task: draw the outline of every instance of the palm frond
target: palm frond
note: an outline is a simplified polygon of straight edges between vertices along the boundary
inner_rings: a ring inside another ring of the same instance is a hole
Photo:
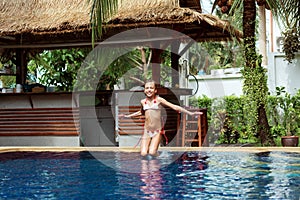
[[[232,4],[231,8],[228,15],[231,16],[233,16],[235,12],[236,13],[243,13],[244,7],[243,1],[233,1]]]
[[[272,12],[277,21],[281,21],[281,22],[285,29],[286,28],[299,28],[300,24],[300,1],[298,0],[266,0],[269,5]]]
[[[88,2],[92,4],[91,9],[90,16],[90,20],[92,28],[92,38],[93,42],[98,38],[100,38],[102,34],[103,23],[115,14],[118,8],[118,4],[120,0],[88,0]]]

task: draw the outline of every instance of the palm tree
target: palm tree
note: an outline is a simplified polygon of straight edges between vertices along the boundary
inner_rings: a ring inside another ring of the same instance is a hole
[[[251,95],[250,97],[256,105],[254,105],[254,109],[256,107],[258,116],[257,121],[257,128],[256,130],[259,137],[262,145],[270,144],[273,145],[275,144],[272,137],[271,138],[270,127],[267,118],[265,106],[266,102],[265,100],[267,95],[266,78],[263,70],[262,70],[260,76],[256,76],[256,82],[249,83],[251,77],[248,77],[248,80],[245,80],[245,85],[248,81],[248,88],[244,88],[246,92],[246,95]],[[245,51],[245,73],[250,72],[250,73],[258,69],[258,70],[262,69],[261,63],[262,62],[257,62],[260,58],[257,56],[255,44],[255,38],[256,4],[255,0],[244,0],[243,20],[243,36]],[[258,87],[261,86],[261,90],[257,91],[253,90]],[[244,78],[247,79],[247,74]]]
[[[248,105],[248,109],[253,111],[249,112],[255,114],[249,115],[249,118],[254,121],[250,127],[251,132],[257,133],[262,145],[270,144],[274,145],[274,141],[270,135],[270,129],[267,118],[264,100],[267,95],[267,88],[262,84],[266,84],[264,72],[260,74],[263,76],[254,76],[261,79],[262,79],[262,83],[257,79],[251,79],[253,76],[253,72],[258,70],[256,69],[261,69],[261,62],[257,62],[260,58],[257,56],[255,44],[256,16],[256,0],[245,0],[243,1],[231,1],[230,3],[231,10],[224,9],[229,16],[236,12],[237,13],[242,13],[243,21],[243,41],[245,60],[244,75],[244,79],[245,79],[243,88],[248,100],[251,101]],[[216,0],[214,3],[213,10],[217,5],[221,6],[220,1]],[[253,91],[258,88],[262,88],[261,90]]]
[[[102,24],[103,24],[105,20],[109,19],[117,10],[118,6],[118,0],[88,0],[88,4],[89,2],[91,4],[90,23],[91,21],[92,31],[92,39],[93,43],[94,41],[102,36]]]
[[[300,46],[299,42],[300,30],[300,0],[252,0],[236,1],[228,0],[226,3],[227,8],[222,7],[221,10],[229,16],[243,8],[243,38],[245,50],[245,71],[254,71],[261,67],[260,57],[257,56],[255,45],[255,31],[256,9],[256,2],[268,6],[278,21],[281,21],[285,29],[284,34],[285,37],[283,50],[286,54],[286,59],[290,62],[295,57],[295,53],[299,50]],[[252,98],[256,104],[258,117],[257,120],[257,132],[262,144],[275,144],[270,134],[270,127],[267,119],[264,101],[256,102],[257,99]],[[267,95],[266,85],[263,83],[258,91],[251,90],[251,87],[247,89],[248,95],[256,95],[260,93],[260,97]],[[217,5],[221,6],[224,1],[216,0],[214,2],[213,10]],[[245,83],[252,85],[256,83],[248,83],[252,80],[247,80],[247,76],[245,77]],[[266,80],[264,76],[260,76],[262,83]],[[260,73],[264,74],[263,69]]]
[[[288,62],[292,62],[292,61],[295,57],[295,52],[299,51],[300,49],[300,39],[299,41],[300,35],[300,1],[298,0],[269,0],[271,5],[270,7],[275,17],[281,23],[278,23],[282,25],[284,39],[283,50],[285,53],[286,59]]]
[[[300,33],[300,0],[253,0],[252,5],[255,1],[260,6],[260,10],[264,7],[269,9],[272,11],[272,15],[277,19],[278,23],[283,31],[282,33],[284,37],[284,45],[283,50],[285,53],[287,62],[291,62],[295,57],[295,52],[300,51],[300,39],[299,41]],[[220,0],[215,0],[213,8],[214,10],[218,4],[223,12],[229,15],[243,9],[245,12],[250,14],[251,7],[248,6],[248,1],[242,1],[226,0],[228,1]],[[244,28],[248,31],[247,27]],[[246,6],[240,6],[244,4]]]

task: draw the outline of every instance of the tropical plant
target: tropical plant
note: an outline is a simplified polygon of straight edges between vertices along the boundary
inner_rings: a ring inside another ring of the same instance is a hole
[[[237,142],[242,144],[247,143],[253,143],[258,144],[258,138],[248,133],[248,124],[253,121],[247,110],[248,105],[245,104],[245,100],[246,96],[224,96],[225,105],[225,109],[220,107],[216,109],[213,105],[213,103],[217,98],[210,98],[204,95],[203,96],[190,98],[189,106],[190,105],[194,107],[207,108],[208,123],[209,125],[211,136],[216,139],[212,142],[223,143],[235,143]],[[267,113],[273,139],[277,142],[276,144],[281,145],[279,139],[280,141],[281,136],[292,135],[296,135],[300,136],[300,91],[299,89],[295,95],[291,95],[286,92],[284,87],[276,87],[276,95],[269,95],[267,98]]]
[[[256,41],[255,35],[256,31],[256,0],[232,1],[227,0],[230,4],[229,8],[225,13],[229,16],[234,16],[235,12],[243,13],[243,42],[245,59],[244,74],[244,78],[246,83],[246,88],[244,88],[244,92],[247,96],[248,102],[252,102],[246,105],[251,105],[250,114],[252,110],[252,114],[254,122],[249,129],[252,133],[260,138],[262,144],[265,145],[269,144],[273,145],[275,144],[271,136],[270,131],[270,127],[268,123],[266,112],[265,103],[267,93],[266,78],[266,74],[261,70],[261,58],[257,55],[255,43]],[[259,79],[255,80],[255,82],[251,82],[250,76],[253,72],[262,73]],[[213,8],[217,8],[216,7],[220,1],[215,0]],[[232,21],[237,18],[232,18],[228,17],[229,20]],[[255,87],[251,87],[252,83]],[[261,91],[258,94],[257,91]]]
[[[91,3],[90,21],[92,28],[92,40],[94,46],[94,42],[102,36],[103,23],[109,18],[117,11],[118,5],[118,0],[88,0],[89,3]]]
[[[290,64],[295,57],[295,53],[300,51],[300,46],[300,1],[298,0],[266,0],[269,4],[273,15],[274,15],[278,22],[278,24],[283,26],[282,29],[283,29],[282,33],[284,38],[283,43],[283,52],[285,52],[285,58]]]
[[[233,124],[230,117],[229,117],[227,113],[225,113],[225,117],[223,127],[221,130],[221,138],[219,138],[219,141],[223,143],[229,143],[227,144],[234,143],[238,143],[240,136],[239,132],[233,128]]]
[[[58,91],[72,91],[74,85],[76,81],[77,72],[80,67],[82,62],[90,50],[91,49],[80,49],[74,48],[76,49],[47,50],[43,52],[36,55],[29,61],[28,68],[32,71],[30,72],[36,74],[40,73],[40,77],[38,77],[38,82],[47,86],[55,86]]]
[[[0,79],[1,80],[3,85],[2,84],[3,89],[4,87],[7,88],[14,88],[16,84],[16,77],[14,76],[1,76]]]
[[[152,50],[147,47],[137,47],[131,51],[119,57],[111,63],[105,71],[102,76],[106,80],[99,80],[102,86],[104,82],[107,86],[106,89],[113,89],[114,85],[119,83],[121,77],[123,79],[122,82],[125,87],[124,89],[129,89],[137,85],[144,84],[145,80],[152,77],[152,73],[149,69],[152,56]],[[171,52],[167,50],[166,51],[162,51],[161,56],[162,63],[160,67],[161,69],[161,75],[160,79],[162,86],[166,82],[171,82],[170,73],[171,75]]]
[[[298,128],[299,118],[300,99],[298,98],[299,92],[295,95],[292,95],[287,92],[286,91],[284,87],[276,87],[276,89],[277,105],[281,112],[283,117],[282,118],[281,122],[283,127],[285,127],[286,133],[285,131],[285,135],[290,136],[296,134]]]
[[[147,75],[148,67],[148,59],[151,54],[147,49],[142,47],[138,47],[127,53],[119,57],[111,63],[108,67],[103,73],[99,81],[97,88],[98,90],[105,89],[113,89],[114,85],[117,84],[120,78],[123,77],[125,88],[130,88],[135,85],[143,83]],[[130,70],[130,73],[126,73]],[[104,85],[107,88],[103,88]]]
[[[263,6],[267,9],[270,9],[273,15],[277,21],[282,30],[282,34],[284,38],[283,43],[283,52],[285,52],[285,58],[290,64],[295,57],[295,53],[300,51],[300,14],[299,16],[300,11],[300,0],[248,0],[244,1],[222,0],[215,0],[214,2],[213,9],[220,8],[221,13],[223,13],[231,22],[238,23],[239,19],[234,17],[234,13],[241,12],[242,9],[247,13],[251,15],[251,11],[253,14],[255,11],[249,7],[251,1],[253,6],[256,2],[259,6]]]
[[[6,70],[8,68],[12,71],[7,74],[12,74],[12,76],[0,76],[0,80],[2,83],[2,87],[9,88],[14,88],[16,84],[16,76],[14,75],[16,71],[15,56],[13,56],[9,59],[0,57],[0,70]]]

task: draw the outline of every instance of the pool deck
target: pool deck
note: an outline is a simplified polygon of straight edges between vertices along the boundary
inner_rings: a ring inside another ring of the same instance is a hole
[[[193,151],[214,152],[268,152],[272,151],[293,152],[300,153],[300,147],[160,147],[158,151],[175,151],[184,152]],[[8,147],[0,147],[0,153],[10,152],[23,151],[45,152],[46,151],[59,152],[74,151],[72,152],[79,151],[109,151],[132,152],[139,152],[139,148],[125,147],[62,147],[52,147],[32,146],[28,147],[28,146],[21,147],[21,146],[16,147],[14,146],[10,146],[12,147],[6,146]]]

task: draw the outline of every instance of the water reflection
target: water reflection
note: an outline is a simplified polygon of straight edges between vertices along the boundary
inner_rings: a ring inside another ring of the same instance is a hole
[[[140,186],[140,190],[146,195],[142,198],[147,199],[161,199],[161,195],[163,194],[163,181],[162,176],[160,170],[161,167],[158,159],[152,158],[154,159],[141,159],[141,169],[140,178],[143,183],[144,184]]]
[[[273,160],[270,156],[270,152],[260,152],[262,153],[257,153],[252,156],[254,162],[253,169],[252,183],[254,186],[251,193],[248,197],[252,197],[252,194],[255,194],[255,199],[257,196],[256,194],[260,194],[259,196],[262,198],[268,198],[269,194],[267,193],[271,192],[267,190],[270,188],[266,186],[273,184],[274,178],[272,175],[272,164]]]
[[[244,172],[239,179],[243,179],[247,184],[245,184],[249,190],[245,194],[248,198],[259,199],[257,198],[266,199],[296,199],[298,200],[300,196],[298,191],[299,189],[300,176],[296,169],[290,170],[293,165],[299,166],[299,160],[295,159],[295,154],[293,154],[292,159],[288,157],[286,153],[272,152],[260,152],[262,153],[250,154],[245,167]]]
[[[256,153],[242,152],[208,152],[209,158],[199,152],[164,152],[154,159],[143,160],[138,153],[99,152],[87,155],[83,152],[79,153],[31,153],[22,152],[18,153],[0,154],[0,199],[87,199],[202,199],[233,199],[300,199],[299,187],[300,183],[300,153],[270,152]],[[94,156],[102,159],[100,163]],[[106,167],[115,164],[114,168]]]
[[[205,171],[208,167],[208,163],[206,160],[208,157],[195,152],[185,152],[178,155],[172,154],[178,158],[171,164],[167,166],[162,166],[162,160],[158,158],[147,160],[141,160],[141,167],[140,180],[142,181],[142,185],[140,187],[140,191],[143,192],[143,199],[171,199],[184,198],[188,193],[190,197],[196,194],[202,193],[205,189],[204,185],[205,179]]]
[[[206,161],[208,157],[208,156],[200,154],[201,153],[193,152],[184,152],[177,160],[177,161],[175,162],[180,163],[185,167],[189,166],[189,170],[203,170],[207,168],[208,166],[208,162]]]
[[[206,160],[208,157],[199,153],[193,152],[184,152],[175,163],[178,165],[178,170],[176,174],[178,180],[183,184],[181,185],[185,185],[185,190],[181,191],[182,193],[186,193],[197,194],[196,196],[202,193],[205,189],[205,171],[208,167],[208,163]]]
[[[271,169],[271,173],[268,175],[272,177],[272,182],[265,186],[269,190],[265,192],[269,194],[268,197],[274,199],[300,199],[299,188],[300,179],[299,168],[300,164],[299,154],[279,153],[280,152],[273,153],[272,151],[271,155],[272,159],[270,165]],[[298,155],[298,160],[297,158]]]

